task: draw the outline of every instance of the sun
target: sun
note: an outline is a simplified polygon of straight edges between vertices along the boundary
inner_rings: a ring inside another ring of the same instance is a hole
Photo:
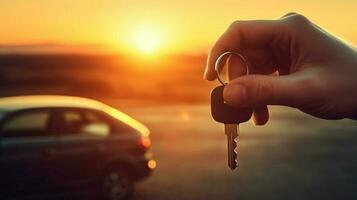
[[[133,47],[138,50],[144,53],[149,54],[156,52],[161,46],[162,44],[162,36],[159,30],[149,26],[147,27],[140,27],[138,28],[133,32],[132,37]]]

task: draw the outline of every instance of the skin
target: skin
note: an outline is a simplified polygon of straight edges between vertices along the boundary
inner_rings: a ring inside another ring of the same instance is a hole
[[[231,57],[228,61],[230,83],[224,89],[224,99],[230,105],[238,107],[254,107],[253,122],[258,125],[263,125],[268,121],[269,117],[267,105],[280,105],[293,107],[313,116],[325,119],[340,119],[344,118],[357,119],[357,50],[353,47],[322,29],[302,15],[294,13],[290,13],[276,20],[235,21],[224,33],[214,45],[209,55],[204,77],[211,82],[217,78],[214,69],[215,62],[220,55],[227,51],[239,52],[245,57],[250,68],[251,74],[242,76],[245,72],[241,59]]]

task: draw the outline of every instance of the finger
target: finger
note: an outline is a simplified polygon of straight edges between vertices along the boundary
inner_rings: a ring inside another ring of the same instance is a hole
[[[216,70],[216,66],[217,64],[218,72],[219,73],[221,73],[225,66],[228,66],[228,61],[231,56],[232,55],[226,54],[228,55],[224,56],[219,60],[217,59],[215,63],[215,72]],[[217,73],[216,71],[215,73]]]
[[[279,76],[257,75],[249,75],[236,78],[227,85],[224,90],[224,98],[227,103],[239,107],[255,107],[263,105],[283,105],[293,107],[299,107],[305,104],[308,98],[311,100],[315,95],[308,91],[315,91],[313,88],[316,81],[309,76],[291,74],[293,75]]]
[[[259,106],[255,108],[254,109],[252,120],[255,125],[263,125],[267,123],[269,119],[269,111],[267,106],[265,105],[263,106]]]
[[[279,20],[257,20],[253,21],[244,21],[234,22],[225,32],[218,40],[213,47],[209,55],[207,60],[207,64],[204,77],[208,80],[212,80],[216,79],[214,67],[216,61],[219,56],[226,51],[243,52],[245,48],[260,48],[268,46],[273,40],[284,32],[281,28],[281,24]]]
[[[236,55],[232,54],[227,61],[228,69],[229,81],[230,81],[240,76],[245,75],[246,75],[247,71],[247,66],[244,60],[243,60],[238,56],[234,56]],[[252,122],[256,125],[263,125],[267,123],[269,116],[268,109],[266,105],[262,106],[255,107],[252,118]]]
[[[244,75],[246,75],[247,71],[247,67],[245,61],[243,60],[238,56],[234,56],[234,54],[232,54],[227,61],[228,69],[229,81],[233,80],[238,77]],[[253,114],[252,118],[252,122],[256,125],[263,125],[268,122],[269,115],[267,106],[266,105],[264,106],[259,106],[255,108]]]
[[[239,56],[232,54],[227,61],[228,71],[228,80],[230,81],[238,77],[246,74],[247,72],[247,67],[245,61],[240,58]]]

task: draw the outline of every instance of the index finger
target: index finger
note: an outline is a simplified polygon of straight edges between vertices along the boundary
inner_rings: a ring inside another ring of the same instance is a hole
[[[240,53],[244,55],[244,49],[248,49],[261,48],[266,46],[270,44],[277,37],[281,34],[281,25],[280,20],[253,20],[251,21],[237,21],[232,24],[222,35],[217,41],[212,48],[207,60],[207,64],[204,75],[204,78],[210,81],[215,80],[216,76],[214,66],[217,59],[221,54],[227,51],[231,51]]]

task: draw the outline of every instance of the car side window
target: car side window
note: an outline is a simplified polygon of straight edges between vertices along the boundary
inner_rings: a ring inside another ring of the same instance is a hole
[[[50,112],[45,110],[36,110],[32,111],[22,112],[12,117],[6,122],[2,125],[1,132],[2,137],[14,138],[15,137],[36,137],[50,135],[52,134],[49,128],[50,118]]]
[[[106,121],[101,118],[95,113],[91,111],[83,110],[64,110],[62,115],[63,117],[62,134],[67,135],[86,135],[104,137],[109,135],[111,131],[111,125]]]
[[[125,134],[130,134],[137,133],[138,131],[126,124],[125,123],[118,120],[115,120],[116,122],[114,126],[113,127],[112,135]]]

